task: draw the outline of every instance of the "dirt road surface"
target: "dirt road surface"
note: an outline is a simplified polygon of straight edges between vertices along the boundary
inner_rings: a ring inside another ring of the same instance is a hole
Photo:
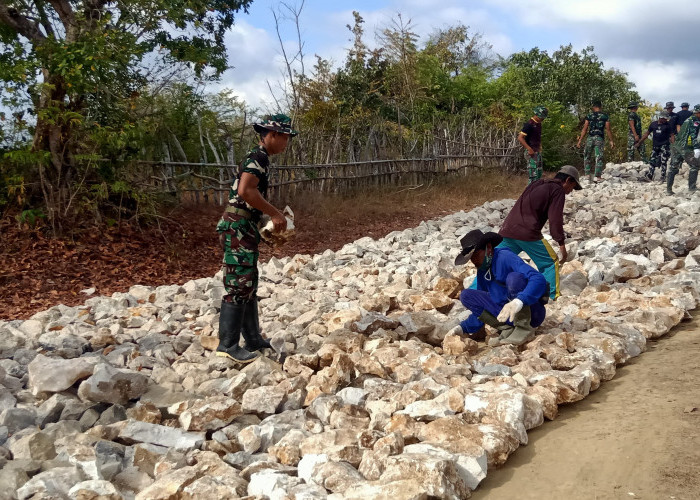
[[[686,500],[700,500],[700,310],[696,310],[692,321],[682,323],[659,341],[649,343],[646,352],[619,369],[614,379],[603,383],[600,388],[578,403],[560,407],[559,417],[529,432],[529,444],[518,449],[501,469],[491,471],[473,495],[473,499],[601,500],[605,499]]]

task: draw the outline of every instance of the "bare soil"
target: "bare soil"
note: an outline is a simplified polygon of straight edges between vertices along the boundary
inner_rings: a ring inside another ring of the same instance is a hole
[[[665,337],[649,343],[647,351],[619,369],[613,380],[603,383],[599,389],[580,402],[561,407],[558,418],[529,432],[529,444],[518,449],[499,470],[491,470],[471,498],[476,500],[521,499],[553,500],[634,499],[657,500],[663,499],[696,500],[700,497],[700,355],[700,321],[695,319],[677,326]]]

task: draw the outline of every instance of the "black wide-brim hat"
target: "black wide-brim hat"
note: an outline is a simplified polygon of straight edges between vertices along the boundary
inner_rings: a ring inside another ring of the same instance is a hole
[[[291,122],[291,118],[284,114],[267,115],[262,122],[253,124],[254,130],[259,133],[265,130],[278,132],[292,136],[296,136],[298,132],[292,129]]]
[[[474,252],[486,248],[486,245],[490,243],[494,247],[501,243],[504,238],[497,233],[491,232],[483,233],[481,230],[477,229],[469,232],[460,239],[462,250],[459,255],[455,258],[455,265],[463,265],[469,262]]]

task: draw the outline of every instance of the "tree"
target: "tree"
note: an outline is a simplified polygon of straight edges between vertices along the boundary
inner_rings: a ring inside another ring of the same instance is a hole
[[[157,70],[170,70],[184,64],[199,78],[217,78],[228,67],[223,34],[233,25],[235,12],[246,9],[253,0],[183,0],[176,2],[161,0],[132,0],[117,3],[106,0],[0,0],[0,80],[3,84],[3,103],[17,107],[24,104],[35,116],[32,150],[38,167],[49,218],[55,223],[68,216],[74,194],[70,192],[82,154],[93,152],[89,146],[91,132],[97,127],[110,127],[128,108],[129,98],[138,95],[144,86],[155,79]]]

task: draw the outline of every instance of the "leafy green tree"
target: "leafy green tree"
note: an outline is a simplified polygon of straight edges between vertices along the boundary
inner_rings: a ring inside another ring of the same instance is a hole
[[[200,78],[216,78],[228,67],[223,34],[234,24],[234,14],[247,8],[253,0],[184,0],[177,2],[161,0],[129,0],[125,2],[109,2],[105,0],[0,0],[0,81],[3,85],[3,102],[16,107],[24,105],[35,114],[32,149],[39,169],[50,219],[54,222],[67,217],[74,195],[70,188],[76,181],[77,167],[82,155],[93,153],[100,149],[87,144],[102,136],[90,134],[96,128],[117,128],[130,125],[122,120],[128,114],[129,98],[138,94],[148,82],[153,81],[156,69],[168,70],[177,65],[185,65]]]

